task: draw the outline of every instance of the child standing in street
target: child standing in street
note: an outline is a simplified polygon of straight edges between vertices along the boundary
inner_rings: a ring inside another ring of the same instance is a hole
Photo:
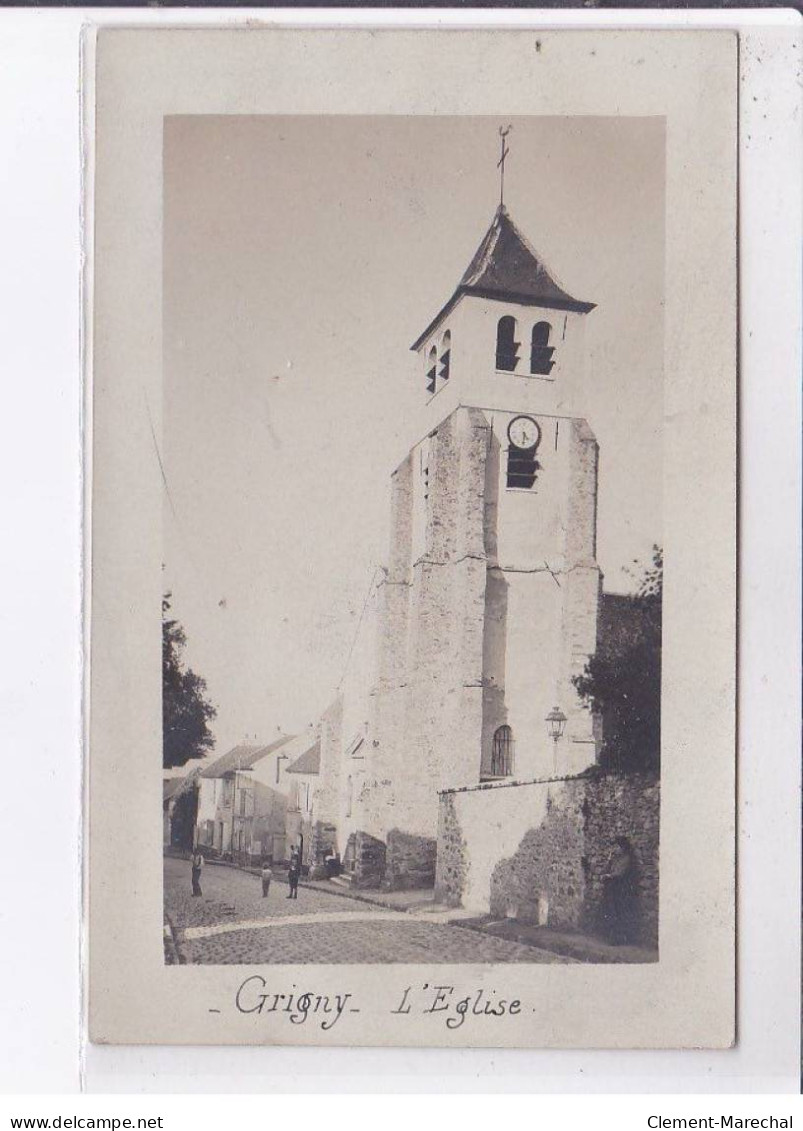
[[[273,874],[269,862],[265,861],[261,869],[262,893],[263,898],[268,897],[271,882]]]

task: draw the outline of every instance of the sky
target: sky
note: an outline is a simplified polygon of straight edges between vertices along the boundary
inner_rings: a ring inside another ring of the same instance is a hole
[[[336,693],[376,565],[385,560],[390,474],[407,452],[422,399],[421,367],[409,347],[451,294],[493,218],[498,201],[499,126],[511,124],[504,199],[512,218],[569,294],[597,304],[586,325],[589,383],[587,418],[600,443],[598,557],[608,591],[628,591],[633,560],[648,560],[652,544],[661,542],[663,387],[664,214],[664,121],[658,118],[294,117],[186,116],[165,119],[163,341],[164,584],[188,636],[186,659],[205,680],[217,711],[216,754],[243,740],[267,742],[279,731],[295,733],[317,717]]]

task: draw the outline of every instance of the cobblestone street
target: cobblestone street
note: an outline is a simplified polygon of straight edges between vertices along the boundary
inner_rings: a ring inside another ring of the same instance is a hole
[[[259,877],[230,867],[206,865],[202,879],[203,896],[195,899],[191,894],[189,862],[166,857],[164,873],[165,914],[172,926],[179,952],[185,962],[195,964],[322,963],[473,963],[506,962],[554,963],[572,961],[545,951],[433,920],[425,911],[409,912],[389,910],[346,896],[300,886],[297,900],[289,900],[287,884],[273,881],[268,898],[263,899]]]

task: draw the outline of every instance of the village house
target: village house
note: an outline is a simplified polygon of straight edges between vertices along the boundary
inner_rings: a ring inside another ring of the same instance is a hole
[[[290,783],[288,791],[288,806],[286,816],[286,837],[289,844],[300,847],[302,866],[308,869],[314,862],[314,852],[318,850],[322,852],[323,846],[313,842],[313,817],[316,791],[320,765],[320,740],[316,739],[301,755],[289,764],[286,771],[287,778]]]
[[[280,752],[293,741],[292,736],[283,736],[267,746],[238,745],[202,769],[198,781],[198,803],[196,821],[196,844],[202,851],[248,863],[267,857],[283,861],[286,857],[286,822],[287,798],[283,783],[284,760]]]
[[[197,781],[198,791],[195,837],[197,847],[211,855],[227,857],[243,864],[256,864],[266,859],[279,863],[287,862],[292,848],[297,846],[311,819],[314,791],[316,738],[312,728],[306,734],[280,737],[267,745],[238,745],[200,770]],[[290,773],[296,763],[301,763],[301,770]],[[312,847],[309,837],[307,855]]]

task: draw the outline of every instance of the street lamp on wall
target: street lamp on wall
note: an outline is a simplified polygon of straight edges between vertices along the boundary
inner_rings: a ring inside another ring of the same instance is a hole
[[[548,732],[553,741],[553,776],[557,776],[558,764],[558,758],[557,754],[558,742],[564,733],[567,717],[558,706],[555,706],[545,719],[548,726]]]

